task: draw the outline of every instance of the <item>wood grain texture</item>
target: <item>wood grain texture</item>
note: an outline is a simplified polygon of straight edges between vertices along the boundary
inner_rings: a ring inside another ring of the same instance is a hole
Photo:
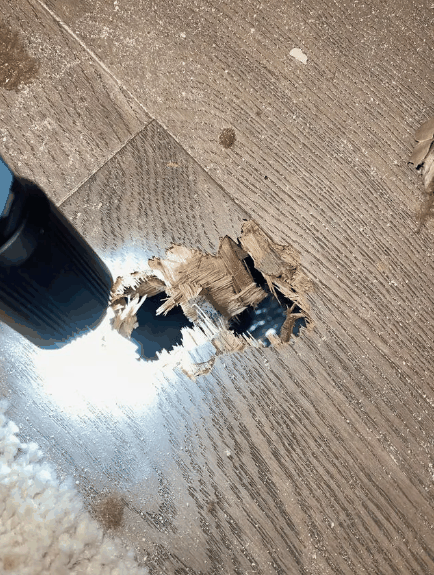
[[[110,161],[95,174],[76,192],[61,205],[62,209],[76,227],[107,260],[113,260],[113,274],[119,274],[142,270],[140,266],[146,265],[149,258],[164,256],[168,248],[174,243],[209,253],[216,253],[220,238],[226,235],[236,237],[240,236],[242,220],[247,218],[247,213],[233,202],[230,198],[155,120],[133,139]]]
[[[45,3],[61,17],[189,152],[190,156],[154,122],[61,206],[114,270],[134,267],[150,255],[162,255],[172,241],[213,252],[220,236],[237,233],[244,214],[191,159],[195,158],[279,244],[288,242],[300,251],[303,270],[317,285],[309,300],[316,330],[281,350],[255,350],[219,359],[211,374],[192,382],[179,373],[161,373],[133,386],[126,376],[118,377],[119,401],[113,412],[103,408],[108,388],[95,400],[90,379],[88,404],[74,417],[58,406],[31,368],[33,352],[4,327],[1,339],[3,374],[12,399],[11,414],[27,436],[40,442],[66,474],[74,471],[89,502],[105,490],[117,490],[125,506],[120,534],[135,545],[153,573],[208,575],[221,574],[430,574],[434,572],[434,475],[433,302],[432,289],[433,267],[432,226],[415,235],[414,213],[419,203],[417,174],[406,167],[416,127],[432,113],[433,79],[428,38],[433,13],[427,3],[416,7],[409,1],[356,4],[326,0],[305,3],[208,2],[60,2],[49,0]],[[232,126],[237,136],[230,148],[220,146],[219,133]],[[308,58],[306,65],[288,56],[292,47],[300,47]],[[144,401],[143,390],[151,379],[150,400]]]
[[[55,202],[59,202],[72,192],[119,149],[149,121],[149,117],[141,106],[87,53],[86,49],[57,23],[53,18],[37,1],[27,0],[20,2],[7,1],[2,3],[0,34],[5,45],[2,64],[4,81],[0,89],[0,153],[15,172],[37,182],[48,192]]]
[[[317,284],[318,294],[311,303],[323,330],[333,330],[333,337],[350,339],[368,357],[373,344],[394,365],[410,369],[419,386],[431,376],[432,303],[431,286],[433,274],[430,231],[414,237],[420,182],[407,165],[414,130],[430,107],[434,85],[426,39],[433,13],[425,3],[417,12],[410,1],[367,3],[361,6],[324,0],[311,5],[274,1],[264,5],[253,2],[168,2],[161,6],[143,0],[132,5],[127,1],[117,5],[83,2],[73,10],[52,0],[47,3],[68,23],[131,89],[149,110],[204,167],[278,241],[287,241],[303,254],[305,269]],[[228,150],[218,143],[220,131],[229,125],[236,130],[237,140]],[[309,57],[306,66],[288,56],[291,47],[299,45]],[[367,378],[378,378],[377,370],[369,366]]]
[[[53,362],[56,387],[48,388],[33,349],[7,328],[1,328],[2,375],[11,401],[10,416],[19,423],[24,438],[38,441],[65,476],[72,475],[98,517],[101,496],[115,497],[124,513],[114,533],[135,546],[140,561],[149,566],[151,574],[314,574],[357,573],[400,574],[433,573],[433,431],[431,379],[423,380],[414,369],[430,369],[430,357],[406,358],[404,366],[393,354],[392,345],[359,323],[357,332],[343,329],[337,322],[326,324],[327,311],[321,290],[312,297],[319,321],[317,329],[280,350],[252,350],[218,359],[212,373],[193,382],[181,373],[166,370],[151,376],[138,373],[136,356],[118,353],[116,371],[112,376],[86,358],[70,356],[61,364],[45,351],[44,363]],[[138,266],[154,249],[157,255],[173,242],[213,251],[223,234],[238,235],[244,214],[157,123],[153,122],[60,207],[116,272],[124,265]],[[74,396],[85,396],[81,408],[71,411],[63,400],[62,385]],[[79,361],[90,361],[82,372],[84,387],[68,377]],[[106,406],[109,396],[115,391],[116,405]],[[173,211],[174,201],[182,205]]]
[[[387,1],[378,6],[374,0],[359,5],[331,0],[298,3],[275,0],[270,2],[197,0],[193,2],[173,0],[161,4],[146,0],[125,0],[116,4],[100,0],[73,2],[46,0],[46,4],[64,20],[133,92],[153,116],[232,194],[246,202],[251,213],[268,220],[277,233],[286,234],[286,208],[298,211],[293,236],[306,232],[319,195],[338,198],[348,190],[349,197],[372,193],[369,188],[380,185],[406,219],[416,206],[414,195],[416,179],[408,179],[405,164],[412,144],[411,135],[432,108],[433,82],[429,44],[433,14],[428,1],[416,7],[411,0]],[[236,131],[236,144],[228,150],[219,144],[219,134],[229,126]],[[288,55],[292,47],[301,47],[309,57],[305,66]]]

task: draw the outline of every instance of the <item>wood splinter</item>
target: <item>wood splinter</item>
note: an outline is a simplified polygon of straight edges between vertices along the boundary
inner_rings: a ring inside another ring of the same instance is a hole
[[[419,223],[416,233],[419,233],[424,224],[434,215],[434,148],[433,144],[434,140],[434,116],[428,120],[416,131],[415,138],[418,142],[409,160],[419,172],[422,176],[425,190],[423,201],[419,208],[417,216]]]
[[[276,289],[294,303],[286,312],[286,317],[279,334],[266,335],[272,345],[289,342],[297,319],[305,318],[308,330],[312,327],[306,293],[312,289],[312,283],[300,268],[300,256],[294,248],[277,244],[253,221],[244,222],[238,243],[227,236],[221,239],[217,254],[212,255],[174,244],[168,251],[165,258],[154,258],[148,261],[150,271],[133,273],[126,277],[118,277],[112,289],[111,306],[115,314],[112,327],[128,338],[137,325],[137,311],[147,298],[165,292],[168,297],[157,310],[157,314],[166,314],[176,306],[180,305],[184,313],[194,324],[194,328],[186,330],[184,335],[191,332],[191,340],[203,337],[214,346],[216,355],[241,350],[250,345],[260,345],[257,341],[247,335],[237,335],[229,329],[229,320],[242,312],[249,306],[256,307],[268,294],[254,280],[244,261],[250,255],[257,270],[262,274],[272,294],[278,299]],[[204,363],[199,372],[215,363],[213,359]],[[302,311],[294,314],[296,306]]]

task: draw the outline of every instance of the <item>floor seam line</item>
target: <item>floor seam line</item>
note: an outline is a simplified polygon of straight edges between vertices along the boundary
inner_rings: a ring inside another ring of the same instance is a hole
[[[60,26],[70,35],[103,70],[115,81],[117,85],[129,95],[151,119],[153,119],[141,102],[130,91],[118,78],[111,70],[87,45],[66,23],[41,0],[35,0],[57,23]]]
[[[145,124],[125,141],[123,142],[121,146],[117,149],[94,170],[73,189],[67,195],[58,205],[59,207],[72,197],[78,190],[96,174],[109,162],[115,157],[135,138],[144,130],[152,124],[155,120],[151,118],[150,121]]]
[[[116,84],[130,96],[150,118],[149,122],[145,124],[132,136],[114,153],[102,164],[88,176],[65,197],[59,205],[60,206],[67,200],[83,185],[109,161],[120,152],[125,145],[126,145],[144,129],[153,122],[155,122],[164,129],[183,150],[195,164],[201,168],[207,175],[220,189],[220,190],[244,212],[246,211],[226,190],[190,153],[164,125],[150,114],[142,103],[137,98],[98,57],[74,31],[54,12],[41,0],[34,0],[73,38],[89,55],[116,83]]]
[[[159,120],[154,118],[153,121],[154,122],[170,135],[170,136],[192,161],[196,165],[200,168],[230,201],[237,205],[240,210],[250,217],[245,207],[242,206],[226,189],[223,185],[219,183],[183,145],[178,140],[172,133],[169,129],[164,126]]]

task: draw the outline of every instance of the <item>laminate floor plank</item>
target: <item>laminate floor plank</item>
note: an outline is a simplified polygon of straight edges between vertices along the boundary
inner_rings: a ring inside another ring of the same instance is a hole
[[[3,396],[10,398],[9,416],[19,424],[23,438],[38,442],[64,477],[73,476],[92,510],[108,495],[123,505],[123,519],[113,532],[136,549],[139,561],[149,567],[150,573],[205,575],[251,573],[271,574],[433,573],[432,440],[433,429],[431,380],[414,370],[430,370],[429,355],[401,362],[382,333],[375,334],[348,312],[345,326],[338,324],[320,287],[311,297],[318,326],[280,349],[254,349],[218,358],[212,372],[193,381],[178,370],[147,371],[130,344],[120,336],[105,356],[93,340],[83,348],[38,352],[4,325],[1,334]],[[238,237],[243,220],[248,217],[158,123],[153,121],[60,206],[63,211],[108,264],[114,275],[140,269],[152,255],[161,256],[173,242],[214,253],[222,236]],[[347,330],[350,322],[358,322],[359,330]]]
[[[432,222],[417,235],[414,213],[420,200],[420,177],[407,166],[415,130],[432,112],[433,78],[429,41],[434,13],[427,2],[417,6],[409,0],[355,3],[324,0],[305,2],[206,1],[153,3],[147,0],[44,1],[68,35],[70,29],[108,70],[115,85],[123,85],[155,119],[60,205],[63,210],[117,274],[134,270],[153,255],[159,256],[174,242],[213,253],[222,235],[238,236],[243,219],[254,217],[276,242],[289,243],[299,251],[303,270],[316,286],[308,297],[315,327],[280,349],[257,350],[218,358],[212,372],[193,382],[180,372],[140,373],[122,345],[107,365],[85,365],[77,378],[80,361],[72,355],[46,373],[35,352],[4,326],[1,335],[3,393],[11,397],[11,414],[27,437],[37,440],[65,474],[74,473],[89,503],[105,490],[116,491],[125,506],[124,520],[116,532],[134,544],[153,575],[162,572],[179,575],[323,573],[430,574],[434,572],[434,491],[433,280]],[[235,143],[226,149],[218,139],[224,128],[235,130]],[[308,55],[306,64],[289,55],[293,47]]]
[[[326,0],[300,4],[275,1],[264,5],[254,2],[166,2],[163,7],[147,1],[112,4],[83,2],[72,5],[49,0],[46,5],[70,26],[97,55],[219,184],[279,241],[288,241],[302,254],[305,268],[319,290],[311,302],[319,331],[335,327],[334,338],[350,337],[365,351],[374,343],[396,365],[411,365],[415,378],[424,390],[431,374],[432,299],[431,227],[416,235],[415,211],[420,200],[420,181],[407,165],[412,143],[412,132],[432,109],[433,77],[427,43],[433,12],[427,5],[416,11],[410,1],[369,3],[359,7],[350,2],[338,3]],[[219,145],[219,133],[229,125],[235,130],[236,142],[228,150]],[[300,47],[308,55],[306,65],[289,55],[292,47]]]
[[[61,208],[75,226],[107,260],[113,259],[113,274],[132,273],[152,257],[163,257],[173,243],[210,253],[217,252],[220,238],[226,235],[236,238],[240,235],[242,220],[248,218],[247,213],[232,200],[158,123],[153,121],[69,198],[61,204]]]
[[[268,3],[201,0],[186,2],[174,0],[161,4],[146,0],[111,3],[96,1],[65,2],[46,0],[45,4],[61,18],[134,94],[145,107],[230,194],[247,202],[250,212],[264,219],[276,234],[287,234],[285,223],[286,210],[297,209],[296,235],[309,224],[311,208],[318,204],[319,195],[339,199],[345,188],[353,196],[370,196],[372,185],[386,186],[388,199],[408,222],[417,202],[417,180],[407,173],[406,162],[412,144],[411,133],[432,111],[433,79],[428,41],[434,13],[427,2],[416,9],[410,0],[365,3],[362,7],[348,1],[318,0],[300,3],[277,0]],[[219,134],[226,126],[236,129],[236,144],[225,150],[219,143]],[[290,55],[291,48],[300,47],[308,56],[304,65]]]
[[[1,66],[0,83],[0,153],[15,172],[40,184],[58,204],[62,201],[149,122],[149,116],[133,97],[104,70],[77,40],[72,37],[37,1],[25,0],[18,2],[7,1],[3,3],[0,25]]]

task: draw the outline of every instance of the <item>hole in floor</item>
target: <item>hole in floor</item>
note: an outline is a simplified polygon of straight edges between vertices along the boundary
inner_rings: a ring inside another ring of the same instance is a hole
[[[312,283],[300,268],[300,257],[294,248],[276,243],[253,221],[243,223],[242,235],[235,241],[227,236],[221,239],[217,253],[213,255],[177,245],[168,248],[165,258],[148,259],[148,270],[117,278],[112,290],[111,306],[113,311],[112,328],[136,344],[139,357],[148,360],[161,360],[164,365],[176,365],[192,378],[209,371],[218,355],[241,351],[248,346],[263,347],[288,343],[292,336],[299,335],[301,327],[312,329],[312,325],[306,293],[312,289]]]
[[[157,360],[157,352],[164,350],[171,351],[174,346],[182,344],[182,338],[181,329],[185,327],[193,327],[193,323],[185,316],[180,306],[173,308],[165,315],[156,315],[157,310],[167,298],[166,294],[163,292],[147,299],[136,313],[138,325],[131,333],[131,340],[137,344],[140,358],[147,360]]]
[[[300,307],[296,305],[293,307],[294,302],[287,298],[276,287],[275,290],[278,299],[272,294],[264,277],[254,266],[253,258],[249,256],[243,260],[243,261],[257,285],[267,293],[267,297],[260,302],[255,308],[251,307],[248,308],[238,315],[231,319],[229,327],[236,335],[240,335],[249,333],[257,340],[262,342],[265,347],[269,347],[272,344],[265,334],[271,330],[274,335],[278,335],[287,317],[286,310],[292,308],[293,313],[302,313]],[[301,327],[306,327],[306,317],[301,317],[296,320],[292,332],[294,336],[298,336]]]

